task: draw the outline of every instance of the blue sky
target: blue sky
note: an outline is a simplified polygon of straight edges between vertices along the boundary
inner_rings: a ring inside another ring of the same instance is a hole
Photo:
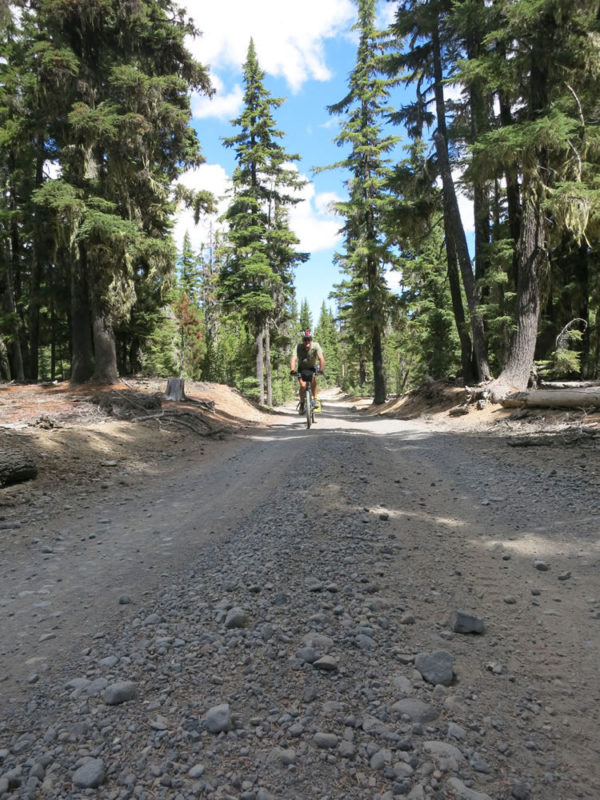
[[[265,74],[265,85],[272,96],[284,98],[285,102],[274,113],[276,125],[285,134],[280,142],[287,152],[300,155],[297,169],[309,181],[302,193],[304,199],[290,214],[290,224],[300,240],[299,249],[310,253],[309,261],[296,268],[295,283],[298,302],[307,299],[316,325],[322,302],[334,307],[327,297],[340,275],[331,260],[339,242],[338,231],[343,221],[330,210],[331,202],[345,198],[342,171],[334,170],[314,175],[313,168],[338,161],[343,153],[333,142],[339,123],[328,114],[326,106],[340,101],[347,94],[348,76],[355,63],[356,51],[355,34],[350,31],[356,17],[356,5],[350,0],[304,0],[300,5],[282,0],[226,0],[220,3],[199,3],[195,0],[179,0],[202,32],[202,36],[190,42],[189,47],[197,58],[209,68],[216,93],[213,99],[192,97],[193,120],[206,162],[200,169],[186,175],[183,180],[189,186],[210,189],[218,196],[224,196],[234,166],[233,153],[222,145],[221,138],[236,133],[230,122],[241,110],[243,93],[242,70],[251,36],[254,40],[259,63]],[[207,240],[208,219],[196,228],[189,214],[181,214],[174,233],[179,247],[186,230],[196,250]],[[379,9],[389,17],[395,4],[382,1]]]
[[[353,0],[305,0],[301,3],[289,3],[284,0],[227,0],[209,3],[192,0],[179,0],[203,35],[188,43],[193,55],[208,67],[216,92],[214,98],[192,97],[193,123],[197,130],[206,164],[182,178],[189,187],[209,189],[218,197],[224,197],[234,166],[233,153],[222,145],[222,138],[238,132],[230,123],[241,111],[243,99],[242,67],[246,58],[249,41],[253,38],[259,62],[265,74],[265,85],[272,96],[284,98],[284,103],[274,113],[275,123],[284,135],[280,142],[287,152],[300,155],[297,169],[309,181],[302,193],[303,201],[290,211],[290,225],[300,240],[299,250],[311,253],[308,262],[296,267],[295,282],[298,304],[307,299],[316,325],[323,301],[336,311],[328,296],[340,276],[332,258],[340,243],[338,231],[343,221],[331,211],[331,202],[346,198],[343,172],[337,169],[314,175],[313,168],[337,162],[345,154],[333,141],[339,129],[339,121],[328,115],[327,106],[339,102],[347,93],[349,76],[356,59],[356,33],[351,30],[358,11]],[[207,239],[208,224],[216,225],[216,220],[205,220],[196,228],[190,214],[182,213],[176,222],[175,235],[179,248],[186,230],[196,251]],[[378,0],[378,26],[387,28],[397,4]],[[224,199],[221,204],[221,214],[227,204]]]

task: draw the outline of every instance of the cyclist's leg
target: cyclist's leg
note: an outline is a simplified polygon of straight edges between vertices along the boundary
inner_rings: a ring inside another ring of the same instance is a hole
[[[306,393],[304,381],[303,381],[301,376],[298,377],[299,385],[299,395],[300,413],[303,413],[304,407],[305,395]]]
[[[311,382],[311,387],[314,404],[316,406],[318,406],[320,401],[318,400],[317,383],[317,379],[315,374],[313,374]]]

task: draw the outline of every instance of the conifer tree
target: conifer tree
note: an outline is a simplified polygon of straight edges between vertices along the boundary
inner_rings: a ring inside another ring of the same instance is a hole
[[[499,397],[511,387],[526,388],[535,355],[542,304],[549,287],[550,266],[558,249],[564,251],[565,239],[580,247],[585,260],[590,241],[586,236],[595,236],[600,208],[600,197],[597,190],[598,156],[594,126],[589,124],[597,106],[597,87],[595,77],[600,66],[600,60],[594,38],[600,6],[599,2],[556,0],[522,0],[517,4],[504,0],[493,5],[494,25],[486,40],[487,48],[464,72],[465,81],[485,78],[487,89],[501,100],[499,117],[493,129],[479,137],[474,146],[474,171],[489,179],[503,173],[519,175],[520,206],[517,224],[513,225],[516,302],[514,316],[514,331],[505,363],[494,390]]]
[[[307,298],[304,298],[301,303],[300,307],[299,316],[299,326],[301,331],[307,330],[312,330],[313,324],[312,316],[308,302]]]
[[[338,333],[336,326],[335,318],[331,310],[323,302],[320,310],[319,319],[314,332],[315,337],[321,345],[326,359],[326,373],[328,383],[337,386],[341,386],[342,381],[341,358],[341,351]]]
[[[388,44],[383,36],[375,27],[375,0],[358,0],[358,18],[354,27],[359,37],[356,63],[349,79],[349,91],[345,98],[329,108],[331,114],[344,114],[344,123],[336,141],[340,146],[348,146],[351,150],[346,158],[328,168],[343,167],[349,171],[348,200],[337,205],[337,210],[343,218],[344,251],[337,255],[337,261],[349,279],[340,285],[340,291],[348,294],[347,322],[353,335],[369,342],[374,389],[374,404],[385,403],[386,389],[382,341],[389,313],[391,296],[385,280],[385,272],[394,258],[385,236],[384,216],[393,198],[386,184],[391,174],[389,155],[399,138],[386,135],[382,132],[384,118],[390,111],[387,105],[391,82],[380,77],[382,57]],[[366,377],[361,358],[360,379]]]
[[[453,157],[457,151],[457,143],[448,123],[447,101],[445,95],[445,81],[456,72],[456,60],[462,55],[466,57],[467,53],[460,45],[448,19],[453,4],[448,0],[411,0],[399,5],[395,21],[391,29],[403,45],[403,50],[394,53],[385,60],[386,72],[393,74],[403,70],[402,80],[416,86],[416,98],[391,117],[406,124],[418,141],[423,136],[425,127],[435,126],[432,136],[436,153],[435,170],[441,181],[446,253],[456,324],[462,347],[462,366],[465,379],[488,380],[490,375],[479,285],[476,281],[463,224],[461,219],[453,170],[457,167]],[[477,241],[478,269],[482,270],[483,244],[479,236]],[[466,326],[462,295],[463,290],[467,303],[470,321],[470,336]],[[478,219],[480,219],[484,195],[476,189]],[[479,120],[480,114],[475,115],[471,118]]]
[[[172,205],[169,188],[182,169],[200,163],[197,138],[190,126],[189,90],[210,91],[206,70],[190,57],[183,40],[195,30],[178,12],[173,1],[142,0],[133,5],[122,0],[76,0],[67,4],[32,0],[27,6],[24,23],[35,28],[37,41],[31,40],[32,66],[41,91],[61,103],[47,119],[47,139],[53,143],[61,169],[61,177],[46,181],[35,196],[40,207],[50,210],[54,218],[54,239],[64,253],[70,276],[73,363],[71,378],[76,383],[92,376],[103,383],[117,379],[115,326],[123,330],[141,292],[147,298],[158,295],[174,265],[175,251],[170,235]],[[155,282],[157,289],[149,292],[139,289],[142,282]]]
[[[226,308],[239,308],[255,342],[257,383],[260,403],[265,403],[265,362],[267,367],[267,403],[271,393],[270,378],[271,370],[270,347],[271,328],[280,322],[293,293],[292,276],[293,267],[307,258],[306,254],[299,253],[294,248],[299,240],[288,227],[287,208],[300,200],[292,193],[304,184],[289,163],[299,160],[299,156],[287,154],[278,141],[284,135],[275,127],[273,112],[284,100],[272,97],[264,85],[264,73],[260,67],[254,45],[251,39],[244,68],[244,105],[241,115],[231,122],[240,132],[224,139],[225,145],[235,150],[237,164],[233,176],[233,196],[225,215],[228,225],[227,250],[219,276],[221,294]]]

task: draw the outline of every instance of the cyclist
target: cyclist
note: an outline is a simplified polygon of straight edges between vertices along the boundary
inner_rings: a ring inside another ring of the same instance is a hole
[[[325,362],[322,349],[318,342],[314,341],[310,330],[304,330],[302,336],[302,340],[297,346],[295,351],[292,355],[290,361],[290,369],[293,375],[298,370],[299,374],[300,414],[304,413],[305,386],[300,374],[304,371],[312,371],[311,387],[312,393],[316,407],[319,408],[319,402],[317,398],[317,384],[315,373],[319,371],[324,371]]]

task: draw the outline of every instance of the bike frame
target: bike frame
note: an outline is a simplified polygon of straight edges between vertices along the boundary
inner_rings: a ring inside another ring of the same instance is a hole
[[[311,385],[313,376],[318,373],[314,370],[302,370],[296,374],[301,378],[305,391],[305,399],[304,397],[305,407],[306,423],[307,429],[310,429],[311,425],[315,420],[315,415],[312,403],[312,390]]]

